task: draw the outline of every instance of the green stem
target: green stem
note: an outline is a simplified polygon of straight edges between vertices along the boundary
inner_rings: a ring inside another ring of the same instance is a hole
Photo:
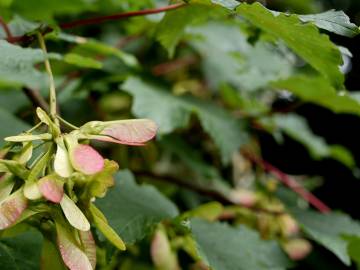
[[[55,83],[51,68],[50,62],[47,55],[47,51],[45,42],[43,37],[41,33],[39,31],[37,34],[40,46],[44,53],[45,59],[45,67],[49,77],[50,89],[50,116],[57,126],[59,126],[59,122],[56,116],[57,115],[57,111],[56,92]]]
[[[59,122],[61,122],[67,126],[75,130],[77,130],[80,128],[70,123],[61,117],[59,116],[56,117],[61,121]]]
[[[40,127],[40,126],[44,123],[40,122],[33,127],[25,132],[26,133],[31,133]]]

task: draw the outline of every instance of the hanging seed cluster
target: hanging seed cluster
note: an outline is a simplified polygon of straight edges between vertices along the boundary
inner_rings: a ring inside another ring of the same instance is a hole
[[[141,146],[150,140],[156,135],[157,127],[153,121],[146,119],[127,120],[104,122],[96,121],[90,122],[78,128],[59,118],[53,119],[39,107],[36,114],[40,120],[39,124],[30,130],[19,135],[6,138],[7,144],[0,156],[0,171],[1,175],[0,182],[0,230],[9,230],[23,222],[30,223],[40,229],[49,240],[55,242],[65,264],[71,270],[88,270],[95,269],[96,263],[96,245],[90,229],[92,224],[98,228],[118,249],[125,250],[125,244],[108,224],[106,218],[93,203],[96,198],[104,196],[108,188],[114,185],[113,175],[118,169],[117,163],[103,158],[88,142],[94,140],[114,143]],[[74,129],[69,133],[62,133],[59,124],[59,119]]]

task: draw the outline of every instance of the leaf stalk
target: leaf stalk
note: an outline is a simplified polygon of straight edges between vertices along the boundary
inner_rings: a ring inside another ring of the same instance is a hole
[[[48,74],[49,78],[49,83],[50,85],[49,92],[50,116],[57,126],[59,126],[59,121],[57,117],[57,107],[56,94],[56,90],[55,83],[51,67],[49,59],[48,60],[47,50],[45,42],[43,35],[39,32],[38,31],[37,35],[39,42],[41,48],[44,53],[45,61],[44,60],[46,70]]]

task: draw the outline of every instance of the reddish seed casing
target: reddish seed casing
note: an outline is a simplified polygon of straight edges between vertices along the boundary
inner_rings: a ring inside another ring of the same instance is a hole
[[[63,229],[58,229],[58,245],[61,256],[66,266],[71,270],[92,270],[94,269],[91,264],[88,257],[86,255],[74,242],[74,240],[71,240],[67,234]]]
[[[83,249],[89,260],[94,270],[96,266],[96,244],[92,234],[90,230],[89,231],[83,232],[84,231],[79,231],[79,234]]]
[[[0,205],[0,230],[6,229],[7,228],[14,224],[21,216],[21,215],[27,207],[27,200],[24,196],[22,190],[19,191],[13,194],[3,201]]]
[[[73,167],[77,170],[87,175],[92,175],[97,173],[103,170],[104,168],[104,160],[103,158],[95,149],[88,145],[79,144],[73,149],[71,159]]]
[[[45,177],[40,180],[38,184],[41,194],[48,200],[54,203],[60,203],[63,197],[64,193],[63,186],[62,184],[57,182],[56,180],[51,178],[51,176],[49,177]]]
[[[154,138],[157,131],[157,127],[156,123],[150,120],[146,119],[140,119],[138,120],[134,120],[132,121],[115,123],[106,127],[100,134],[105,135],[103,139],[100,140],[122,144],[131,145],[144,145],[148,141]]]

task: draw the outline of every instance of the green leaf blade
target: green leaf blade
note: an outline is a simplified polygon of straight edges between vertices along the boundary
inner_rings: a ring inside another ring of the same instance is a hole
[[[6,270],[38,270],[40,267],[40,262],[41,248],[42,238],[41,234],[33,230],[27,232],[11,238],[0,238],[0,261],[1,269]]]
[[[356,221],[352,220],[349,216],[339,213],[322,214],[311,211],[295,211],[294,214],[297,219],[303,227],[304,231],[314,240],[335,254],[344,264],[349,266],[351,263],[348,251],[348,243],[344,237],[345,236],[360,236],[360,224]]]
[[[43,52],[39,49],[25,48],[15,45],[9,43],[3,40],[0,40],[0,84],[20,87],[21,86],[25,86],[36,89],[43,85],[47,80],[46,75],[37,70],[34,66],[34,64],[44,61],[45,57]],[[47,57],[51,58],[60,59],[60,56],[56,54],[48,54]]]
[[[359,27],[351,22],[348,16],[342,11],[330,10],[325,12],[317,14],[299,15],[300,20],[304,22],[313,22],[316,26],[320,28],[336,34],[348,37],[353,37],[357,36],[360,32]]]
[[[360,115],[360,104],[358,100],[350,94],[344,93],[337,93],[336,89],[324,78],[320,77],[314,77],[302,75],[291,77],[290,78],[271,83],[272,85],[278,89],[287,90],[297,96],[304,101],[319,105],[331,110],[336,113],[346,113],[351,114]]]
[[[226,111],[222,108],[205,101],[188,96],[184,97],[178,97],[173,95],[158,85],[152,84],[135,77],[128,79],[121,88],[134,96],[134,101],[132,109],[136,116],[152,119],[159,125],[159,134],[167,134],[178,128],[183,128],[187,126],[192,113],[196,114],[200,120],[203,128],[211,137],[219,148],[222,158],[223,163],[228,163],[233,153],[238,150],[240,146],[244,144],[248,139],[242,122],[234,118]]]
[[[179,213],[176,206],[154,188],[150,186],[140,186],[136,184],[133,175],[128,171],[121,171],[116,176],[117,182],[114,188],[108,192],[107,196],[103,199],[98,200],[96,203],[97,207],[102,211],[108,220],[110,225],[123,239],[127,244],[132,244],[144,238],[154,225],[165,219],[176,217]]]
[[[271,269],[276,270],[285,269],[290,265],[287,258],[275,242],[260,240],[259,235],[255,232],[245,227],[233,228],[226,224],[218,223],[211,223],[198,219],[191,219],[191,225],[193,234],[198,246],[201,257],[209,264],[212,269],[217,270],[267,270]]]
[[[342,65],[342,58],[339,50],[330,40],[328,36],[319,33],[318,29],[314,25],[301,23],[300,19],[295,15],[290,15],[290,16],[280,13],[276,15],[258,3],[256,3],[251,5],[245,4],[240,5],[237,9],[238,14],[244,17],[260,29],[277,39],[283,40],[290,49],[291,49],[312,66],[332,83],[336,87],[342,87],[344,80],[344,76],[341,72],[339,67]]]
[[[12,135],[20,133],[29,129],[31,125],[29,125],[12,114],[0,107],[0,122],[1,126],[0,133],[0,146],[1,148],[4,144],[4,138],[9,136]]]

